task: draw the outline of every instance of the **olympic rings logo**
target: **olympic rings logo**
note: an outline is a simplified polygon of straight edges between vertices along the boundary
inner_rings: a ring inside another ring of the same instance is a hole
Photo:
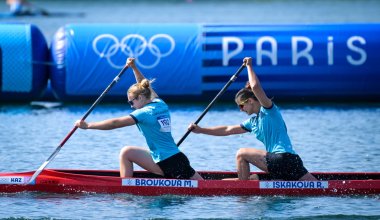
[[[93,50],[98,56],[107,60],[110,65],[114,68],[119,69],[123,68],[125,64],[126,58],[130,57],[134,57],[137,64],[145,69],[149,69],[153,68],[158,65],[161,59],[170,55],[174,51],[175,47],[175,42],[173,38],[169,35],[165,34],[157,34],[153,36],[148,40],[145,39],[145,37],[138,34],[131,34],[127,35],[120,40],[112,34],[101,34],[94,39],[92,43]],[[167,41],[169,44],[169,48],[163,51],[160,49],[156,43],[158,40],[162,41]],[[153,62],[149,64],[143,64],[139,59],[140,57],[148,55],[153,57]],[[120,52],[126,56],[122,61],[123,63],[122,65],[118,64],[113,60],[118,58],[119,62],[121,61],[120,56]]]

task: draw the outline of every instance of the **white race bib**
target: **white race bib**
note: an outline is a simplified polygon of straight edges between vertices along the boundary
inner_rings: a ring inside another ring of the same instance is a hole
[[[157,118],[158,123],[159,123],[161,128],[160,129],[161,132],[171,132],[171,124],[170,119],[169,117],[161,116]]]

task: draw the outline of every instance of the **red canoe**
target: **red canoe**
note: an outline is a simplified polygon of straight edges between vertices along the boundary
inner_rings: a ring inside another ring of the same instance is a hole
[[[359,195],[380,195],[380,172],[346,172],[342,173],[334,172],[317,172],[313,173],[320,181],[290,181],[268,180],[266,174],[260,172],[256,173],[260,176],[261,181],[227,181],[221,179],[228,178],[233,178],[237,177],[236,172],[218,172],[220,171],[198,172],[206,179],[201,181],[190,180],[165,179],[143,171],[136,171],[133,178],[120,178],[117,170],[74,170],[46,169],[39,175],[34,183],[26,185],[34,172],[6,173],[0,173],[0,193],[11,193],[29,191],[60,193],[78,193],[82,192],[101,193],[125,193],[137,195],[162,195],[166,194],[181,195],[197,195],[202,196],[225,195],[271,195],[304,196]]]

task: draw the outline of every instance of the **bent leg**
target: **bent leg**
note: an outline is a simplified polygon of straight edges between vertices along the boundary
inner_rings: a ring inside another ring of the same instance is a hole
[[[128,146],[121,149],[120,154],[120,176],[123,177],[132,177],[133,175],[133,163],[137,164],[141,167],[150,172],[153,173],[160,175],[164,175],[163,172],[159,166],[155,163],[151,157],[150,153],[146,150],[142,148],[133,146]]]
[[[249,165],[250,163],[254,165],[260,169],[266,172],[268,172],[266,160],[266,152],[267,151],[250,148],[243,148],[239,149],[236,155],[237,170],[238,174],[238,178],[241,180],[246,180],[250,179],[250,167]],[[255,179],[255,177],[251,177],[251,179]]]

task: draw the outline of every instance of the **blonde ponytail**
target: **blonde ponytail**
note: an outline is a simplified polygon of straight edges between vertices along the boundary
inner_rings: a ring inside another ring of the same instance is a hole
[[[156,79],[151,80],[145,79],[144,78],[141,82],[133,84],[128,90],[127,94],[131,94],[135,97],[142,95],[148,99],[151,99],[152,94],[151,85],[155,80]]]

